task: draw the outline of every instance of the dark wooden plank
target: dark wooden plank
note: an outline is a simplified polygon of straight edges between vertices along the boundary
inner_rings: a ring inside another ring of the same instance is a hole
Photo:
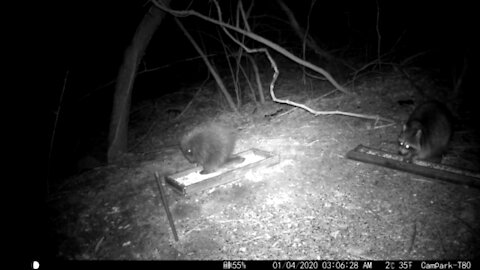
[[[424,161],[413,161],[413,163],[408,163],[403,161],[402,156],[367,147],[359,144],[356,148],[347,153],[346,157],[353,160],[374,164],[393,169],[407,172],[439,180],[476,187],[480,187],[480,173],[468,171],[442,164],[433,163]]]

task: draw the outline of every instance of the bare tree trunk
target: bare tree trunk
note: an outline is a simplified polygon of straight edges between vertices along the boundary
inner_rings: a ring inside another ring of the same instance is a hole
[[[109,131],[109,145],[107,155],[108,163],[112,163],[119,159],[121,155],[127,151],[127,136],[131,97],[132,90],[138,65],[151,38],[165,16],[165,12],[152,5],[142,20],[137,28],[130,46],[126,49],[123,62],[119,70],[115,89],[111,119]],[[168,7],[171,0],[163,0],[164,5]]]

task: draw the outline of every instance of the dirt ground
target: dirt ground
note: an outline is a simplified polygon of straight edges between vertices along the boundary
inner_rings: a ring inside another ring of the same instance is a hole
[[[235,153],[255,147],[279,155],[281,162],[271,167],[249,171],[238,181],[201,192],[184,196],[177,194],[167,185],[166,192],[179,240],[175,242],[153,174],[169,175],[192,167],[174,144],[178,137],[189,127],[200,122],[157,123],[124,163],[96,168],[71,178],[49,200],[49,219],[58,258],[82,260],[190,260],[255,259],[353,259],[357,260],[412,259],[478,259],[480,254],[480,189],[430,179],[370,164],[350,160],[345,157],[346,153],[360,144],[394,153],[401,125],[383,126],[375,121],[337,115],[313,115],[303,110],[280,104],[269,102],[260,110],[254,110],[253,105],[245,105],[238,116],[224,112],[216,115],[216,121],[232,124],[239,132]],[[397,120],[405,120],[413,109],[412,105],[402,106],[397,101],[411,98],[415,91],[409,83],[398,76],[392,76],[385,79],[369,79],[355,86],[355,94],[350,96],[337,93],[317,99],[328,90],[293,91],[300,85],[286,79],[278,84],[277,95],[307,104],[318,110],[336,110],[381,116]],[[461,133],[455,135],[452,149],[444,159],[444,163],[459,164],[478,170],[478,162],[457,149],[478,149],[474,142],[459,139]],[[272,117],[264,117],[281,109],[285,112]]]

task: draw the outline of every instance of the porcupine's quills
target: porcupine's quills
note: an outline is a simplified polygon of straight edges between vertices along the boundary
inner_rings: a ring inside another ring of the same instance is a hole
[[[212,173],[227,163],[239,163],[243,162],[244,158],[237,156],[232,156],[235,145],[236,139],[234,132],[230,128],[214,123],[209,123],[197,127],[192,130],[183,136],[180,143],[181,150],[189,162],[201,165],[204,169],[199,173],[204,174]]]

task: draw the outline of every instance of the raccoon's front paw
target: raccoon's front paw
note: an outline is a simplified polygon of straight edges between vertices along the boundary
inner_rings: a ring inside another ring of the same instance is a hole
[[[413,162],[416,158],[414,157],[416,156],[411,153],[407,153],[409,154],[404,155],[402,159],[403,162],[409,163],[413,163]]]

